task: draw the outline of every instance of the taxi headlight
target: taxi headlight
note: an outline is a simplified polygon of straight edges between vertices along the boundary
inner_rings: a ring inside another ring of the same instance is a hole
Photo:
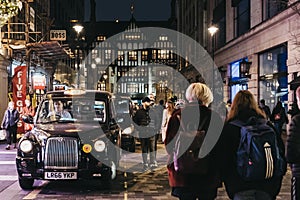
[[[104,141],[100,140],[97,140],[94,144],[94,148],[97,152],[101,152],[104,151],[106,146]]]
[[[133,132],[133,128],[132,127],[128,127],[124,129],[122,133],[125,134],[131,134]]]
[[[27,140],[23,140],[20,144],[19,146],[20,150],[26,153],[30,153],[28,152],[32,151],[33,147],[33,145],[31,141]]]

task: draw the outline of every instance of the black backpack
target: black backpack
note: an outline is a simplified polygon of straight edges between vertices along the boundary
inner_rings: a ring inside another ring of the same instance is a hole
[[[273,128],[269,125],[267,119],[252,117],[245,123],[241,121],[237,120],[232,121],[231,124],[241,127],[240,132],[240,143],[236,154],[237,158],[237,169],[238,173],[244,180],[249,181],[256,181],[270,179],[274,177],[280,177],[284,175],[287,169],[287,165],[284,157],[280,153],[276,133]]]

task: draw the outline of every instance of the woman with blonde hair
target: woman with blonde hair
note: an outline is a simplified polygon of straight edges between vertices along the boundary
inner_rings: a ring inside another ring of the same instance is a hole
[[[215,145],[210,153],[204,157],[206,163],[205,167],[202,165],[200,170],[203,172],[192,172],[186,171],[180,172],[176,171],[173,161],[173,157],[174,141],[177,137],[179,128],[185,127],[185,129],[190,128],[190,130],[199,130],[207,132],[208,131],[212,114],[212,110],[208,106],[212,103],[213,99],[211,90],[203,83],[193,83],[186,89],[186,98],[188,102],[182,109],[178,109],[174,111],[169,121],[166,133],[165,143],[168,156],[168,167],[169,183],[172,188],[172,195],[180,199],[195,200],[193,199],[210,200],[216,199],[217,193],[217,188],[221,186],[220,171],[220,153],[217,153],[217,145]],[[221,121],[221,118],[215,119],[214,117],[214,123],[217,123],[216,119]]]
[[[247,199],[264,200],[270,200],[275,199],[278,194],[280,190],[281,186],[282,177],[274,177],[270,179],[263,180],[257,181],[246,181],[238,174],[237,169],[237,150],[240,143],[240,129],[242,128],[232,123],[234,120],[238,120],[246,124],[248,120],[253,117],[260,118],[266,118],[265,113],[259,108],[257,103],[252,93],[246,90],[242,90],[237,93],[232,103],[231,108],[229,112],[227,120],[225,124],[221,135],[222,151],[222,164],[222,178],[225,184],[226,191],[230,199],[239,200]],[[284,156],[284,145],[282,139],[277,137],[277,142],[278,142],[281,155]],[[275,132],[275,129],[269,121],[268,123],[273,129]]]

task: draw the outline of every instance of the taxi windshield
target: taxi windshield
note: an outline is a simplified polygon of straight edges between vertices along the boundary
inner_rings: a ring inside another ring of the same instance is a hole
[[[106,105],[104,101],[86,98],[82,97],[83,98],[59,98],[47,99],[42,102],[38,111],[37,118],[37,123],[42,123],[63,122],[78,122],[83,121],[87,122],[96,121],[102,123],[106,122]]]

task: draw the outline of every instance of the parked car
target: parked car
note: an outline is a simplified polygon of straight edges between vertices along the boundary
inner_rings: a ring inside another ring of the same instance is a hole
[[[126,151],[135,152],[136,142],[136,133],[132,119],[133,108],[133,104],[130,98],[122,96],[119,96],[115,98],[115,104],[117,116],[117,121],[119,125],[121,128],[121,148]]]
[[[113,100],[114,96],[110,93],[101,91],[68,90],[66,91],[58,91],[48,92],[38,106],[35,117],[25,116],[22,118],[27,123],[33,123],[34,127],[31,131],[26,133],[20,140],[18,145],[16,161],[20,187],[24,189],[31,189],[35,179],[56,180],[72,180],[98,178],[108,184],[117,176],[117,168],[120,158],[120,128],[115,119],[116,114]],[[58,103],[63,106],[64,113],[55,111]]]

